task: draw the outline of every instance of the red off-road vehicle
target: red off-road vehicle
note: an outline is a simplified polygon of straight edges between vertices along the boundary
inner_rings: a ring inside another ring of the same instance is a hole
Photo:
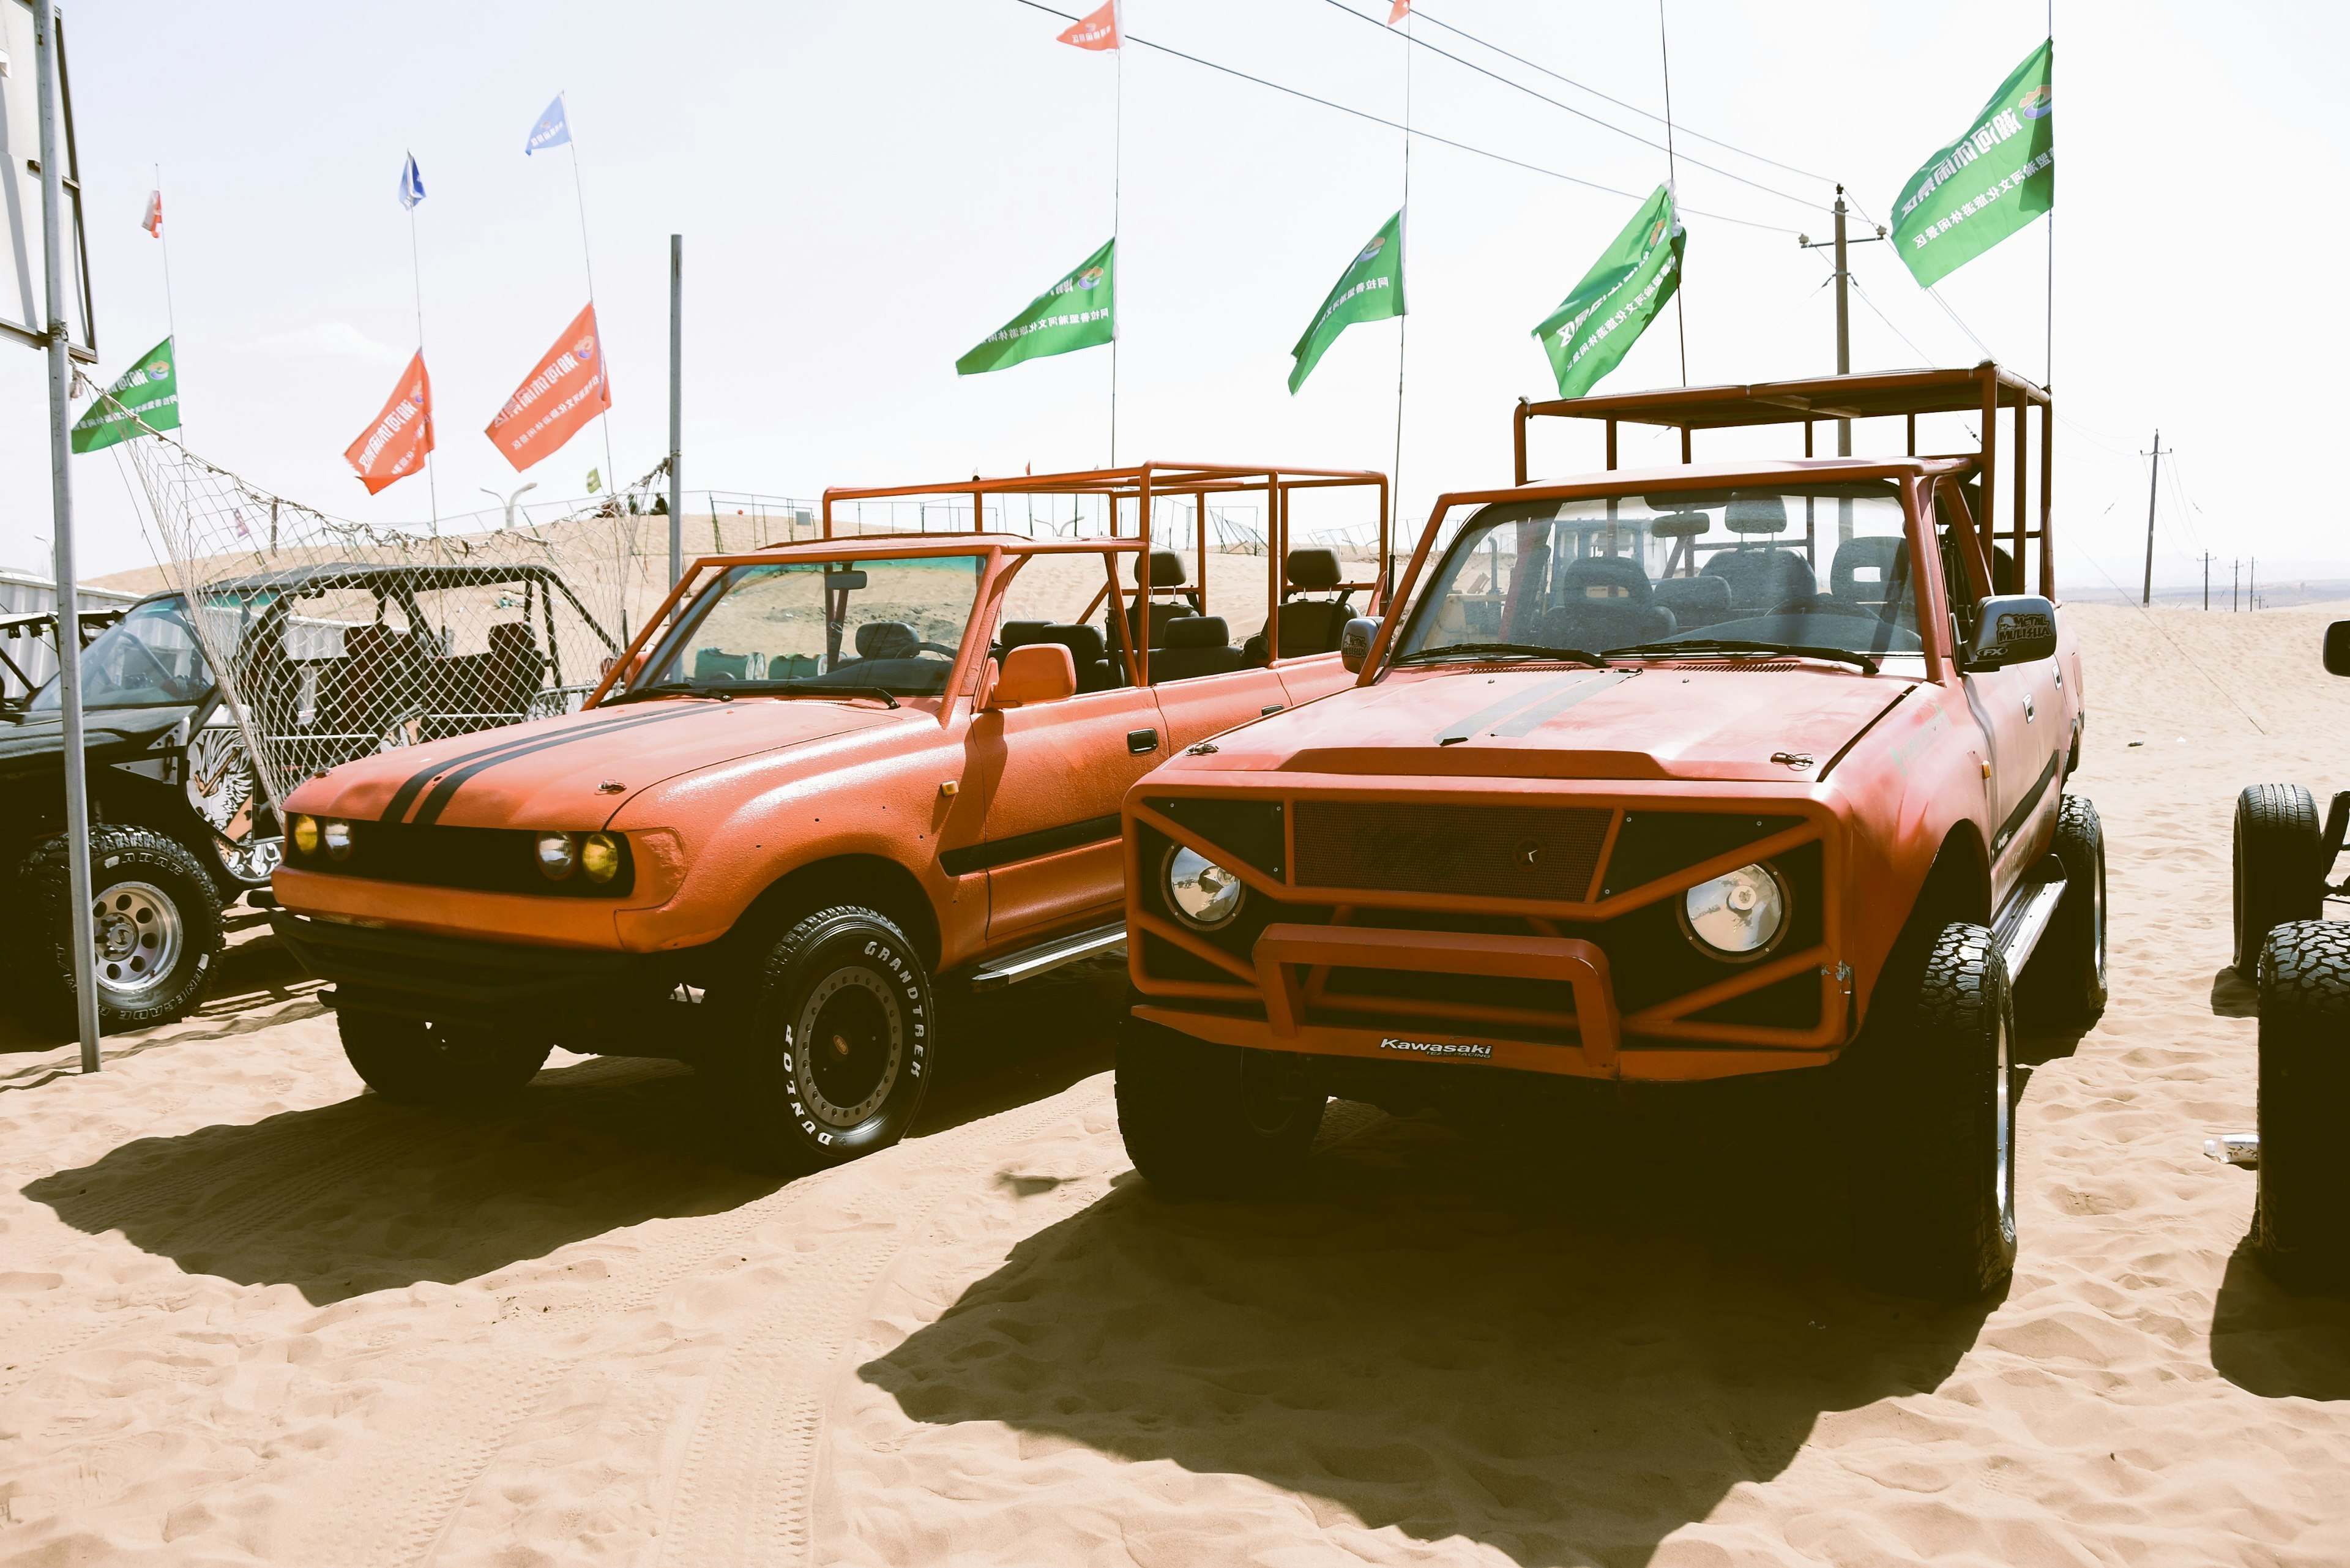
[[[2006,1278],[2015,1251],[2012,976],[2043,1017],[2084,1024],[2106,1003],[2104,854],[2095,811],[2063,789],[2079,757],[2084,686],[2078,648],[2054,601],[2045,391],[1991,366],[1679,390],[1520,407],[1517,485],[1440,496],[1386,619],[1351,622],[1344,648],[1354,688],[1188,748],[1126,796],[1127,913],[1134,1003],[1120,1043],[1117,1088],[1127,1147],[1150,1181],[1182,1193],[1237,1193],[1301,1161],[1329,1097],[1522,1115],[1550,1092],[1622,1080],[1665,1085],[1835,1066],[1844,1082],[1858,1258],[1875,1277],[1908,1291],[1972,1296]],[[1805,457],[1616,472],[1617,421],[1698,430],[1801,422]],[[1524,479],[1526,421],[1540,415],[1606,421],[1608,472],[1539,483]],[[1891,418],[1907,421],[1903,456],[1810,457],[1818,422]],[[1980,421],[1973,451],[1920,455],[1918,419],[1966,414]],[[2041,410],[2036,518],[2023,452],[2032,409]]]

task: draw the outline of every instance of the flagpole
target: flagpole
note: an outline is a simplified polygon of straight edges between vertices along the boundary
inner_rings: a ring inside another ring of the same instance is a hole
[[[2053,389],[2053,310],[2054,290],[2054,208],[2053,201],[2047,214],[2046,253],[2047,256],[2044,313],[2043,389]],[[2053,68],[2054,0],[2047,0],[2047,19],[2050,57],[2049,72],[2053,88]]]
[[[1672,188],[1673,220],[1678,223],[1677,157],[1675,153],[1669,78],[1669,53],[1666,20],[1665,0],[1659,0],[1659,36],[1663,79],[1669,182]],[[1688,386],[1685,308],[1686,271],[1674,290],[1677,327],[1679,340],[1681,385]]]
[[[422,358],[425,348],[425,336],[421,307],[421,268],[414,203],[408,206],[411,234],[411,266],[417,331],[419,358]],[[432,530],[436,539],[438,534],[437,479],[434,471],[432,452],[429,447],[425,454],[432,519]],[[422,415],[429,422],[431,416],[429,406]]]
[[[583,262],[591,312],[595,306],[592,270],[592,255],[585,211],[584,193],[576,135],[568,126],[567,101],[564,117],[565,144],[570,151],[575,179],[575,195],[582,234]],[[603,372],[607,385],[606,410],[598,416],[606,451],[604,492],[609,496],[617,481],[608,429],[609,385],[609,359],[605,352],[599,315],[598,320],[598,350],[605,361]],[[563,99],[565,94],[558,92],[558,100]]]
[[[176,340],[176,324],[169,253],[168,225],[162,220],[160,202],[161,179],[159,162],[152,165],[158,209],[157,239],[161,243],[166,297],[167,328],[172,344],[172,356],[175,378],[179,354]],[[184,414],[182,410],[180,421],[184,428]]]
[[[1399,315],[1399,363],[1391,486],[1399,510],[1400,500],[1401,454],[1405,404],[1406,352],[1409,318],[1409,299],[1404,286],[1408,254],[1410,131],[1413,16],[1408,10],[1404,18],[1407,33],[1402,145],[1402,199],[1399,213],[1397,275],[1400,298]]]
[[[1121,4],[1113,10],[1113,22],[1118,33],[1115,67],[1114,113],[1112,290],[1118,288],[1119,259],[1117,245],[1119,235],[1122,199],[1122,97],[1124,36]],[[1119,325],[1113,298],[1109,413],[1109,465],[1114,468],[1117,462],[1117,419]]]

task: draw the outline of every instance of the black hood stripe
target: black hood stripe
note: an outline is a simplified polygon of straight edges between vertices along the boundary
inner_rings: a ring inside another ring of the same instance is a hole
[[[409,778],[393,795],[379,820],[390,823],[402,820],[411,805],[432,780],[452,768],[508,753],[520,754],[542,742],[546,737],[536,736],[518,740],[511,738],[434,762]],[[574,738],[583,734],[602,733],[639,722],[645,716],[623,711],[610,715],[608,722],[577,725],[565,732],[561,739]]]
[[[1438,732],[1433,740],[1439,745],[1463,742],[1488,725],[1523,707],[1533,704],[1562,688],[1572,688],[1603,672],[1586,669],[1571,670],[1512,692],[1498,701],[1459,720]]]
[[[701,711],[699,707],[630,717],[626,721],[509,744],[494,750],[473,754],[426,773],[412,782],[420,787],[437,779],[413,820],[420,825],[434,821],[463,783],[492,768],[535,753],[663,722]],[[389,822],[400,821],[409,801],[415,799],[415,792],[402,786],[407,798],[397,802],[380,819]]]

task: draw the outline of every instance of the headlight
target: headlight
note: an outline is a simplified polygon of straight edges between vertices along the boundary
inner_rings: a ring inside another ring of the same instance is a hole
[[[1762,958],[1777,942],[1786,928],[1789,898],[1785,884],[1774,867],[1761,864],[1752,864],[1688,889],[1682,903],[1682,924],[1692,940],[1711,956],[1735,963]]]
[[[331,859],[339,862],[349,859],[354,848],[351,825],[348,822],[329,819],[324,823],[320,832],[328,854]]]
[[[1235,919],[1245,899],[1245,888],[1238,877],[1190,848],[1180,845],[1170,847],[1163,862],[1162,874],[1168,905],[1184,924],[1202,932],[1220,929]]]
[[[588,881],[598,884],[609,883],[621,867],[621,850],[619,841],[612,834],[598,832],[588,836],[580,846],[579,857],[580,869]]]
[[[316,855],[321,840],[317,819],[309,815],[297,814],[292,817],[292,835],[296,850],[305,856]]]
[[[540,873],[549,881],[561,881],[571,875],[579,858],[579,840],[576,835],[560,832],[540,833],[536,842],[536,857]]]

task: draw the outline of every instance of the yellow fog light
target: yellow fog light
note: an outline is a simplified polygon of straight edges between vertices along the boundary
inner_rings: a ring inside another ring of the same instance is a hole
[[[587,879],[597,884],[609,883],[619,871],[621,864],[621,846],[617,837],[609,833],[597,832],[587,836],[579,850],[579,867]]]
[[[351,825],[344,821],[329,819],[324,823],[320,832],[328,857],[338,862],[350,859],[354,847]]]
[[[578,860],[579,842],[576,835],[560,832],[548,832],[538,835],[536,844],[536,856],[539,872],[549,881],[561,881],[571,875]]]
[[[292,817],[292,835],[296,850],[304,856],[316,855],[320,844],[320,833],[317,819],[309,815],[297,814]]]

